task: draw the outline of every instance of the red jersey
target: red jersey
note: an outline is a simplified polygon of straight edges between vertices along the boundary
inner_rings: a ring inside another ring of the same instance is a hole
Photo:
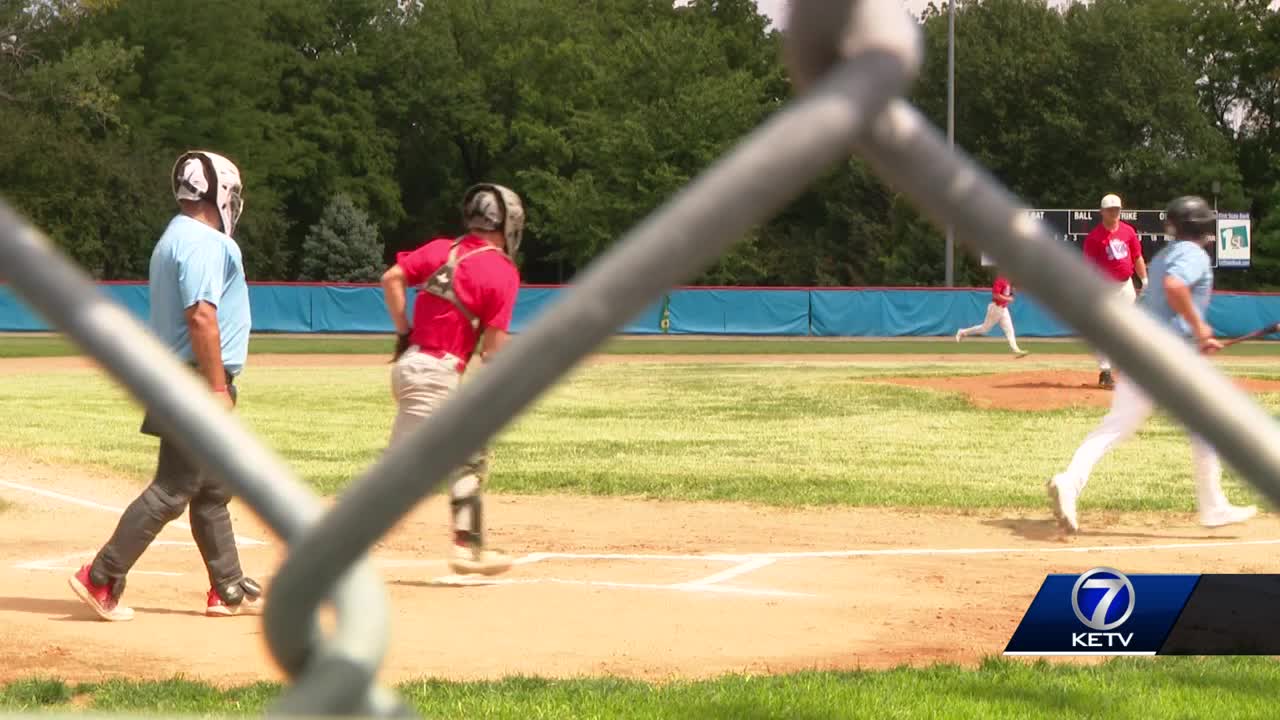
[[[451,353],[465,362],[469,359],[480,339],[479,334],[487,327],[508,331],[519,288],[519,273],[513,263],[499,250],[476,253],[458,263],[452,287],[459,301],[480,320],[480,331],[473,331],[466,317],[451,302],[426,292],[418,292],[413,308],[410,342],[428,353]],[[410,287],[420,285],[447,262],[454,238],[437,238],[413,251],[398,253],[395,262],[404,272]],[[487,245],[486,241],[473,235],[466,235],[460,244],[458,256]]]
[[[1116,281],[1128,281],[1133,275],[1136,261],[1142,254],[1141,245],[1134,227],[1120,220],[1116,230],[1110,232],[1101,222],[1086,237],[1083,247],[1083,255],[1101,269],[1110,278]]]
[[[997,277],[994,282],[992,288],[992,302],[1001,307],[1007,307],[1010,302],[999,299],[996,295],[1011,295],[1011,286],[1008,280],[1002,277]]]

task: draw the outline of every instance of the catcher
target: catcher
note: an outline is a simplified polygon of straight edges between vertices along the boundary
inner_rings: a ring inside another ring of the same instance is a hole
[[[1139,302],[1143,309],[1205,353],[1213,353],[1223,347],[1205,319],[1214,283],[1211,261],[1203,245],[1214,240],[1216,214],[1201,197],[1187,196],[1173,200],[1167,208],[1166,233],[1175,239],[1152,259],[1149,275],[1151,283]],[[1076,451],[1066,471],[1054,477],[1047,486],[1054,513],[1062,527],[1069,532],[1078,532],[1076,505],[1094,467],[1110,449],[1133,434],[1153,412],[1152,400],[1122,373],[1117,381],[1110,410],[1099,427],[1089,434]],[[1202,526],[1215,527],[1246,521],[1256,513],[1256,506],[1233,506],[1221,489],[1221,464],[1214,448],[1198,435],[1192,434],[1193,475],[1197,489],[1196,499]]]
[[[524,212],[519,196],[506,187],[481,183],[467,190],[462,203],[463,220],[468,233],[455,239],[436,238],[414,251],[397,255],[396,264],[381,278],[388,311],[398,334],[391,383],[398,409],[391,433],[392,445],[419,426],[458,385],[478,345],[482,344],[481,360],[488,359],[505,345],[520,283],[519,274],[514,262],[523,232]],[[510,556],[484,546],[481,489],[488,470],[488,451],[482,449],[449,479],[454,546],[448,563],[455,573],[493,575],[510,569]],[[408,286],[418,286],[411,328],[406,312]]]

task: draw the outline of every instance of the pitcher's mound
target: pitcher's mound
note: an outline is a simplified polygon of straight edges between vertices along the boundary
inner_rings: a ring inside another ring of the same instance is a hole
[[[1100,388],[1097,384],[1098,373],[1064,370],[1049,370],[973,376],[898,378],[885,378],[887,382],[906,386],[927,388],[942,391],[963,393],[975,407],[1032,411],[1079,407],[1108,407],[1114,391]],[[1280,392],[1280,381],[1245,378],[1232,378],[1237,385],[1248,392]]]

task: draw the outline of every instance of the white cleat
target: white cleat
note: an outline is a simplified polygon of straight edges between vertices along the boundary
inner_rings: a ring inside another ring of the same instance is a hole
[[[503,573],[510,569],[513,563],[512,557],[500,551],[491,549],[467,547],[455,544],[449,562],[450,567],[457,575],[468,575],[477,574],[485,576],[490,576]]]
[[[1015,355],[1016,359],[1020,359],[1030,354],[1029,351],[1023,350],[1019,350],[1015,351]]]
[[[1047,483],[1047,491],[1052,504],[1052,509],[1056,519],[1064,531],[1072,533],[1078,532],[1078,523],[1076,511],[1076,505],[1078,492],[1072,483],[1065,482],[1064,476],[1060,475],[1055,477]]]
[[[962,331],[958,330],[956,334],[955,335],[955,341],[957,342],[961,342],[963,336]]]
[[[1214,528],[1247,521],[1256,515],[1257,510],[1256,506],[1235,506],[1229,505],[1225,507],[1202,513],[1199,519],[1202,525],[1209,528]]]

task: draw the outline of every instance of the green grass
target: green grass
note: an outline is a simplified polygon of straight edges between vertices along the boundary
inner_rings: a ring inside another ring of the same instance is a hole
[[[1032,413],[975,409],[959,395],[878,382],[881,375],[954,375],[992,372],[990,364],[801,363],[765,366],[748,364],[607,364],[581,368],[498,436],[490,487],[499,492],[638,496],[682,500],[737,500],[787,506],[853,505],[946,508],[1043,508],[1043,481],[1064,467],[1078,443],[1104,414],[1103,408]],[[383,452],[394,412],[386,367],[258,369],[244,375],[239,417],[323,493],[335,493]],[[137,433],[142,411],[109,380],[88,371],[24,376],[23,383],[0,383],[0,416],[11,418],[0,440],[0,451],[61,463],[97,466],[144,481],[153,470],[155,439]],[[1184,433],[1159,415],[1102,461],[1081,507],[1121,510],[1193,510],[1188,448]],[[1276,378],[1280,365],[1250,364],[1232,371]],[[1253,494],[1228,474],[1228,491],[1238,499]],[[1258,396],[1271,411],[1280,410],[1280,395]],[[1053,367],[1024,360],[1016,366],[1024,369]]]
[[[278,337],[267,335],[255,335],[250,342],[250,354],[389,354],[394,345],[394,339],[387,336],[353,337]],[[64,337],[44,336],[29,337],[6,335],[0,337],[0,358],[77,356],[83,353]]]
[[[770,354],[854,355],[883,354],[921,355],[926,354],[992,355],[1008,354],[1008,346],[1002,341],[973,340],[958,344],[950,339],[895,340],[883,339],[852,340],[772,337],[732,339],[673,337],[634,338],[620,337],[609,341],[598,351],[605,354],[702,355]],[[258,334],[250,342],[250,354],[390,354],[394,340],[386,335],[373,335],[366,337],[278,336]],[[25,357],[52,357],[80,355],[79,349],[62,337],[2,335],[0,339],[0,358]],[[1087,355],[1091,350],[1083,343],[1072,340],[1022,340],[1019,345],[1035,354],[1060,354]],[[1223,353],[1229,356],[1280,356],[1280,342],[1252,342],[1237,344]]]
[[[1280,681],[1280,662],[1260,658],[1163,658],[1155,659],[1116,659],[1092,666],[990,660],[974,671],[951,666],[854,672],[814,672],[775,676],[732,676],[706,681],[682,681],[657,685],[612,678],[561,681],[521,678],[479,683],[426,681],[403,684],[398,690],[424,717],[509,718],[624,718],[631,720],[666,718],[720,718],[736,720],[850,718],[1134,718],[1269,718],[1275,715],[1274,689]],[[12,711],[65,711],[83,707],[95,712],[162,713],[203,716],[260,716],[280,690],[267,683],[223,690],[179,679],[163,682],[141,683],[116,681],[73,687],[55,680],[27,680],[0,688],[0,709]]]

